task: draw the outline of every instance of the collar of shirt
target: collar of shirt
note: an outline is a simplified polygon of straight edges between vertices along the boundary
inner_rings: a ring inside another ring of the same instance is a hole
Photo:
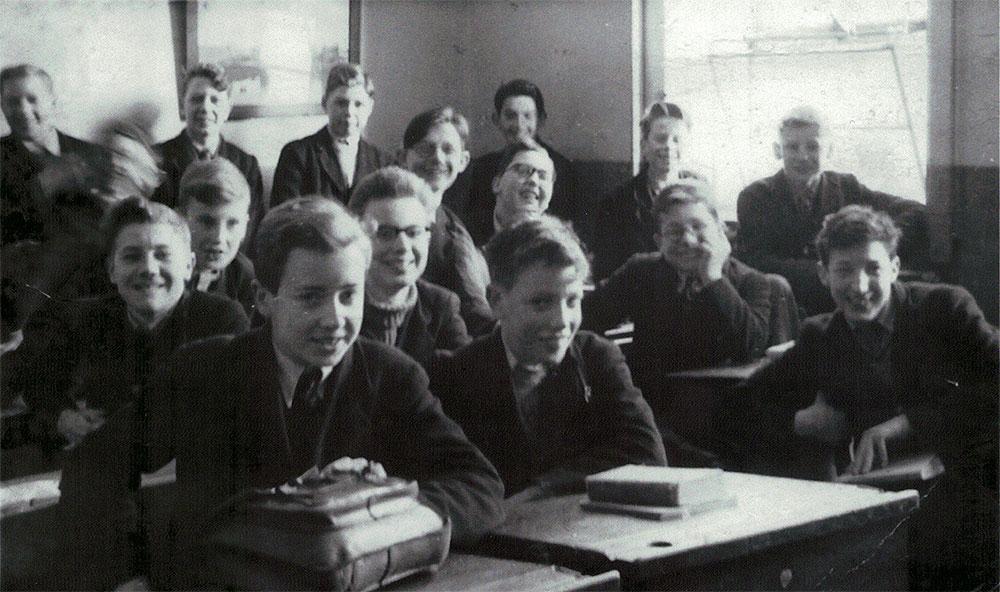
[[[342,137],[335,135],[328,125],[327,130],[330,136],[333,145],[335,149],[350,148],[356,150],[361,138],[356,136],[352,137]]]
[[[29,153],[37,155],[45,153],[52,156],[61,156],[61,147],[59,141],[58,133],[54,128],[51,133],[47,135],[43,142],[39,143],[32,141],[24,141],[20,142]]]
[[[507,361],[512,372],[519,366],[525,370],[532,372],[537,372],[543,376],[547,375],[550,370],[546,365],[541,363],[537,364],[529,365],[519,363],[515,355],[511,351],[504,340],[502,330],[501,333],[501,341],[504,348]]]
[[[894,328],[895,310],[894,302],[895,296],[894,293],[887,304],[879,314],[870,322],[879,324],[887,331],[891,334]],[[852,331],[857,329],[861,323],[857,321],[852,321],[844,317],[845,321]]]
[[[195,159],[200,159],[202,153],[207,153],[208,157],[213,158],[219,154],[223,141],[221,134],[215,142],[210,141],[203,144],[198,143],[185,131],[185,135],[193,152]]]
[[[291,408],[294,396],[296,385],[301,374],[305,371],[305,367],[299,364],[275,349],[276,358],[280,373],[279,380],[282,392],[284,402],[287,408]],[[333,366],[325,366],[320,368],[321,372],[320,393],[323,393],[324,383],[333,370]]]

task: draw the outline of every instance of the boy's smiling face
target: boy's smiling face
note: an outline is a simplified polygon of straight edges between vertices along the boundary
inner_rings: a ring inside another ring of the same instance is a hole
[[[865,244],[850,248],[831,249],[827,264],[820,264],[819,273],[821,281],[830,289],[833,300],[849,322],[873,321],[889,304],[892,284],[899,276],[900,262],[898,256],[891,255],[883,242],[873,241]]]

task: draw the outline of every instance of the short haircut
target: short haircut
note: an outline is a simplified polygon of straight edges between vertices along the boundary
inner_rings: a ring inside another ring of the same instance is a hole
[[[590,273],[590,267],[578,237],[567,224],[550,215],[542,215],[539,219],[529,220],[498,232],[485,247],[487,261],[492,283],[507,289],[512,288],[520,275],[531,266],[538,264],[561,268],[572,266],[576,267],[581,277],[586,280]]]
[[[497,90],[494,97],[494,104],[496,113],[500,114],[506,99],[513,96],[527,96],[533,99],[536,106],[538,118],[541,121],[545,120],[547,116],[545,108],[543,95],[538,87],[533,83],[524,79],[516,79],[503,83]]]
[[[370,240],[355,217],[350,214],[344,206],[333,200],[320,197],[301,197],[283,203],[270,210],[264,217],[257,230],[255,245],[254,262],[256,277],[263,287],[273,294],[278,292],[288,257],[293,250],[302,249],[324,253],[333,253],[355,244],[362,248],[366,268],[370,264],[372,253]]]
[[[426,209],[433,198],[433,192],[429,185],[424,180],[414,173],[394,165],[379,169],[363,177],[354,189],[348,202],[348,209],[358,217],[362,217],[368,204],[374,201],[408,198],[416,198]]]
[[[214,63],[199,63],[194,66],[185,73],[183,85],[183,91],[185,94],[191,81],[197,78],[204,78],[208,80],[213,88],[219,91],[229,92],[230,88],[230,83],[222,66]]]
[[[547,149],[532,140],[518,140],[504,149],[498,162],[497,168],[495,172],[495,176],[499,176],[504,173],[519,153],[529,151],[539,152],[545,154],[553,164],[553,183],[555,179],[555,163]]]
[[[895,257],[902,233],[888,214],[861,205],[848,205],[824,218],[823,225],[816,238],[815,245],[821,261],[824,265],[828,264],[832,251],[856,248],[875,242],[883,243],[890,257]]]
[[[49,74],[44,70],[30,64],[21,64],[7,67],[0,70],[0,93],[7,83],[13,81],[31,77],[36,77],[42,81],[50,94],[54,95],[54,89],[53,82]]]
[[[652,210],[655,218],[659,223],[661,216],[667,215],[672,209],[681,205],[702,204],[706,207],[716,221],[721,221],[715,203],[712,188],[708,183],[694,178],[690,178],[669,184],[654,197]]]
[[[374,97],[374,86],[369,76],[359,65],[347,62],[339,62],[331,67],[327,77],[321,103],[325,106],[328,96],[338,88],[341,87],[362,86],[370,97]]]
[[[224,158],[216,158],[208,160],[195,160],[185,170],[180,181],[178,191],[178,209],[184,213],[192,201],[196,201],[204,205],[213,207],[233,203],[245,203],[249,212],[252,192],[244,175],[232,162]]]
[[[684,122],[686,126],[690,129],[691,123],[678,105],[664,101],[658,101],[651,104],[646,110],[639,123],[642,137],[643,140],[647,139],[653,124],[656,120],[663,118],[673,118]]]
[[[786,129],[793,129],[809,127],[816,127],[823,132],[827,130],[827,124],[824,118],[816,108],[806,105],[800,105],[790,110],[781,117],[779,124],[779,133]]]
[[[466,118],[450,106],[444,106],[422,112],[413,118],[406,127],[403,138],[403,149],[409,149],[424,139],[434,126],[447,123],[454,126],[462,142],[462,149],[466,148],[469,136],[469,126]]]
[[[109,257],[113,255],[117,239],[124,228],[132,224],[148,225],[161,224],[169,226],[182,238],[186,245],[190,248],[191,237],[189,228],[185,220],[176,212],[165,205],[137,196],[131,196],[115,204],[103,217],[101,227],[104,243],[104,254]]]

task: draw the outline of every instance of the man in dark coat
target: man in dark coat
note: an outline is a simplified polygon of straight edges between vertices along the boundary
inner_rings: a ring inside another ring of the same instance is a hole
[[[164,182],[154,194],[153,199],[172,207],[178,206],[180,181],[187,167],[194,161],[222,158],[232,162],[245,177],[251,191],[250,216],[247,235],[252,238],[254,230],[268,208],[261,172],[257,158],[224,139],[221,134],[222,126],[228,118],[231,109],[230,98],[230,85],[221,67],[213,64],[200,64],[186,73],[184,84],[184,99],[185,129],[175,137],[155,146],[161,157],[161,167],[166,174]]]
[[[498,233],[486,248],[491,274],[490,298],[498,319],[498,329],[459,351],[436,370],[432,388],[447,412],[494,464],[504,481],[507,495],[522,499],[582,489],[584,476],[625,464],[665,465],[666,457],[651,411],[633,382],[620,350],[607,340],[587,332],[578,333],[584,277],[588,276],[588,264],[575,235],[555,218],[544,216]]]
[[[323,107],[329,118],[328,124],[314,134],[288,143],[282,148],[274,174],[271,202],[276,205],[295,197],[316,195],[337,200],[346,204],[355,185],[368,174],[391,163],[391,159],[379,149],[361,138],[374,105],[374,87],[370,78],[357,64],[339,63],[330,70],[322,100]]]
[[[296,199],[272,210],[263,221],[255,249],[258,309],[268,320],[264,327],[236,338],[205,341],[180,351],[153,381],[156,386],[133,412],[111,421],[102,438],[88,441],[65,471],[61,485],[65,507],[100,516],[104,512],[120,515],[121,494],[138,468],[151,469],[177,458],[176,503],[167,554],[153,554],[152,572],[177,578],[169,584],[191,587],[195,582],[187,578],[199,562],[188,551],[204,534],[205,522],[223,502],[249,487],[273,487],[344,456],[381,463],[390,474],[419,481],[422,498],[452,523],[452,542],[461,545],[470,543],[502,519],[502,485],[490,464],[444,413],[427,388],[426,374],[414,361],[384,345],[358,337],[364,303],[364,276],[371,257],[370,245],[359,224],[341,205],[322,199]],[[108,450],[132,450],[121,463],[108,461]]]
[[[927,225],[925,210],[921,204],[867,188],[852,175],[824,170],[823,165],[831,146],[829,131],[819,114],[810,107],[798,107],[784,117],[779,128],[779,141],[774,144],[775,156],[783,161],[783,169],[773,176],[756,181],[741,191],[738,200],[738,255],[746,263],[763,272],[782,275],[789,281],[800,305],[811,315],[834,310],[828,290],[819,281],[815,264],[814,239],[825,217],[850,204],[866,205],[890,214],[903,231],[900,253],[905,264],[913,269],[926,265]]]

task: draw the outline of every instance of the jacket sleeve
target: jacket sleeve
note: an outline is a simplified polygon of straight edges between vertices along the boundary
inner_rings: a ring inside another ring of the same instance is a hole
[[[391,451],[383,463],[390,474],[397,474],[417,479],[423,497],[440,512],[452,519],[452,543],[459,546],[468,546],[503,520],[503,485],[494,468],[478,449],[468,441],[460,427],[443,413],[440,403],[428,390],[428,380],[425,372],[414,363],[404,372],[385,377],[382,393],[393,393],[394,404],[384,411]]]
[[[695,299],[695,306],[703,309],[705,318],[717,319],[717,326],[720,331],[720,342],[729,345],[729,359],[743,362],[763,353],[769,339],[769,321],[771,312],[770,287],[766,277],[758,273],[751,273],[741,283],[738,289],[726,276],[705,286]]]
[[[449,251],[446,256],[456,278],[452,286],[447,286],[456,293],[460,301],[460,311],[469,332],[474,336],[483,335],[491,331],[495,323],[492,311],[486,299],[486,289],[489,282],[489,271],[484,257],[474,244],[467,230],[459,223],[450,223],[447,228],[451,240]]]
[[[435,350],[454,351],[470,343],[471,339],[460,313],[460,302],[457,296],[452,293],[448,293],[441,303],[442,317],[442,324],[435,345]]]
[[[579,488],[585,476],[626,464],[665,466],[667,462],[662,439],[651,410],[638,388],[633,385],[629,369],[618,346],[594,335],[583,350],[584,373],[590,398],[586,439],[589,445],[567,463],[535,479],[549,493],[557,493],[563,490]]]
[[[623,264],[608,277],[598,283],[592,293],[586,295],[584,301],[584,327],[589,330],[600,333],[616,326],[632,316],[635,305],[635,300],[644,283],[637,271],[636,255]]]
[[[285,145],[282,149],[274,173],[270,203],[271,207],[276,206],[286,201],[300,196],[306,173],[306,167],[301,154],[299,154],[293,142]]]
[[[923,204],[912,200],[902,198],[886,193],[873,190],[854,180],[857,184],[861,202],[890,215],[902,232],[899,247],[900,256],[908,268],[921,268],[925,267],[930,258],[929,247],[929,232],[926,208]]]

